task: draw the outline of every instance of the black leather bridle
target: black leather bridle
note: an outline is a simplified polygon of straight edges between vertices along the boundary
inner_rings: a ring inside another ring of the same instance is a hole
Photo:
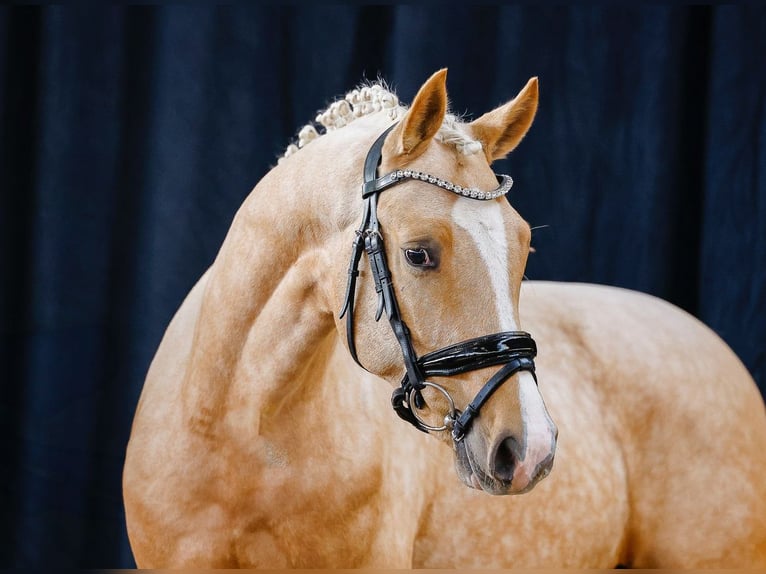
[[[519,371],[529,371],[536,380],[534,360],[537,346],[529,333],[518,331],[501,332],[472,339],[428,353],[419,358],[413,347],[408,327],[402,319],[395,294],[390,270],[386,261],[383,238],[377,215],[377,203],[380,192],[404,180],[400,170],[376,178],[383,145],[394,124],[381,134],[369,150],[364,166],[364,182],[362,188],[364,204],[361,224],[356,232],[348,274],[348,279],[344,305],[340,313],[340,318],[346,317],[347,338],[349,350],[354,360],[364,368],[359,361],[354,340],[354,302],[359,263],[363,252],[367,253],[378,299],[377,322],[385,311],[401,349],[406,372],[399,387],[393,392],[391,403],[397,414],[423,432],[450,430],[454,441],[461,441],[482,406],[503,383]],[[456,408],[450,394],[441,386],[426,379],[433,376],[451,376],[495,365],[503,365],[487,382],[463,412]],[[442,426],[433,426],[425,423],[415,411],[426,406],[421,391],[427,386],[435,388],[447,398],[450,408]],[[431,177],[422,181],[444,187],[444,182]],[[499,174],[498,181],[501,185],[510,178]],[[484,199],[483,191],[479,197],[466,196],[472,199]]]

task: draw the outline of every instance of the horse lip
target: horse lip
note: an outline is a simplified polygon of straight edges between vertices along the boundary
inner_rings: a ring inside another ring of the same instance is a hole
[[[461,481],[468,487],[475,488],[473,481],[474,473],[472,468],[464,441],[458,443],[454,443],[455,449],[455,469]]]
[[[480,470],[475,468],[474,474],[477,478],[477,480],[481,486],[481,490],[492,495],[499,495],[516,494],[510,492],[511,485],[511,481],[499,480],[492,478]]]

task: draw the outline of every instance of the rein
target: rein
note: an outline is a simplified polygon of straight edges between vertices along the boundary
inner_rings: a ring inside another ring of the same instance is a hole
[[[409,329],[401,316],[385,254],[384,243],[377,214],[377,202],[381,192],[407,179],[417,179],[471,199],[480,200],[491,200],[505,194],[511,188],[512,180],[508,175],[496,174],[500,186],[489,192],[459,186],[427,174],[411,170],[396,170],[377,178],[377,172],[385,139],[397,124],[393,124],[380,135],[369,150],[364,165],[362,196],[364,202],[362,220],[353,243],[344,305],[340,313],[340,319],[345,315],[348,347],[353,359],[364,369],[358,358],[354,338],[354,306],[359,263],[363,252],[367,253],[378,299],[375,321],[379,320],[385,312],[402,352],[405,374],[399,387],[394,390],[391,401],[392,407],[399,416],[423,432],[450,430],[453,439],[456,443],[462,440],[482,406],[501,385],[517,372],[528,370],[536,380],[534,361],[536,346],[530,334],[520,331],[501,332],[461,342],[418,357],[412,344]],[[431,376],[452,376],[495,365],[503,365],[487,382],[463,412],[457,409],[449,392],[442,386],[427,380]],[[424,408],[426,404],[421,392],[426,387],[431,387],[443,394],[451,407],[441,426],[429,425],[418,416],[417,411]]]

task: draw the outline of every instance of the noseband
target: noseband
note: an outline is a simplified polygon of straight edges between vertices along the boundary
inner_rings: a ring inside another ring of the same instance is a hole
[[[505,194],[512,185],[511,177],[497,174],[499,187],[489,192],[459,186],[427,174],[411,170],[397,170],[376,178],[383,145],[394,124],[381,134],[370,149],[365,161],[362,194],[364,202],[362,221],[356,233],[349,267],[345,302],[340,314],[341,319],[345,314],[348,346],[353,359],[360,365],[355,346],[353,313],[359,262],[363,251],[367,253],[378,297],[377,322],[385,311],[400,347],[406,371],[400,386],[393,392],[391,403],[397,414],[423,432],[450,430],[454,442],[460,442],[485,402],[507,380],[519,371],[529,371],[536,380],[534,360],[537,345],[528,333],[519,331],[502,332],[472,339],[437,350],[418,357],[413,347],[408,327],[402,319],[393,287],[391,273],[386,261],[383,237],[377,215],[377,201],[381,192],[407,179],[417,179],[471,199],[480,200],[492,200]],[[503,365],[487,382],[463,412],[457,409],[448,391],[441,386],[426,379],[433,376],[452,376],[495,365]],[[420,392],[426,387],[432,387],[446,397],[450,408],[442,426],[433,426],[425,423],[416,412],[427,405]]]

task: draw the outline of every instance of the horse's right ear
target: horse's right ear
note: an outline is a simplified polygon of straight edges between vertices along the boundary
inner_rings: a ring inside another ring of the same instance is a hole
[[[411,160],[424,152],[428,144],[441,127],[447,108],[446,69],[441,69],[432,75],[423,85],[418,92],[410,108],[403,119],[391,134],[390,139],[393,144],[393,154],[405,161]]]

